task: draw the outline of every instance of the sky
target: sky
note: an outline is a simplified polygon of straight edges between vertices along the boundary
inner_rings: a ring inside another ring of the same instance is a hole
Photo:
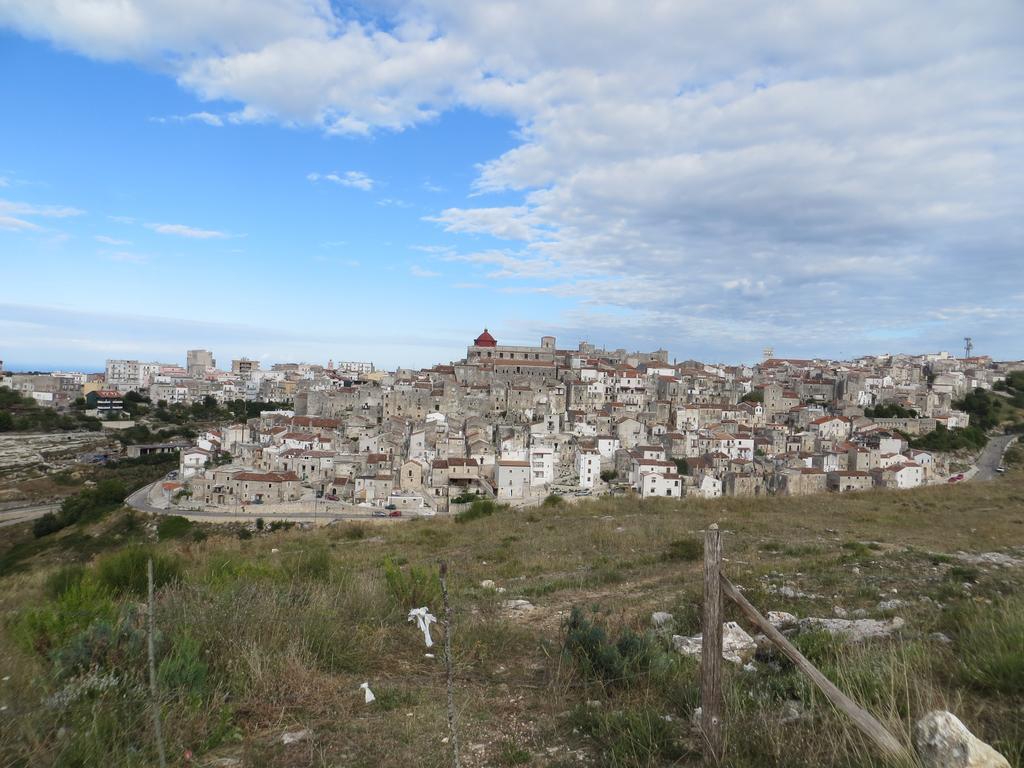
[[[1017,0],[745,3],[726,0],[650,2],[503,0],[340,3],[317,0],[0,0],[0,357],[8,369],[99,369],[110,356],[183,363],[186,348],[211,348],[222,366],[243,355],[268,361],[370,360],[380,367],[421,366],[458,359],[485,325],[500,342],[533,343],[550,333],[566,348],[585,340],[612,348],[668,349],[673,358],[752,363],[770,346],[777,356],[847,358],[870,353],[961,350],[964,335],[997,359],[1024,359],[1024,4]]]

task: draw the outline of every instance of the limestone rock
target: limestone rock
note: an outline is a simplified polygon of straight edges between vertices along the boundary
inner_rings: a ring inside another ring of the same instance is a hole
[[[667,612],[660,611],[652,613],[651,618],[652,625],[657,628],[660,628],[672,622],[674,618],[672,614]]]
[[[888,637],[902,628],[906,622],[901,618],[897,617],[887,620],[823,618],[813,618],[809,617],[800,621],[800,627],[801,631],[823,630],[834,636],[839,637],[849,642],[857,643],[868,639]]]
[[[289,745],[303,741],[310,737],[311,733],[307,728],[296,732],[287,732],[282,735],[281,742],[285,745]]]
[[[494,581],[489,579],[487,579],[480,582],[480,587],[486,589],[491,589],[491,590],[495,589],[496,585]]]
[[[1017,558],[998,552],[991,552],[975,554],[960,551],[956,553],[956,557],[963,562],[975,565],[994,565],[1008,568],[1024,566],[1024,559]]]
[[[511,613],[522,613],[532,611],[535,606],[527,600],[523,599],[511,599],[503,602],[503,606],[505,610]]]
[[[795,627],[798,623],[797,617],[790,613],[783,611],[769,611],[767,615],[768,622],[775,628],[780,630]]]
[[[751,660],[757,648],[755,640],[735,622],[725,622],[723,626],[723,659],[742,666]],[[700,656],[702,652],[702,635],[688,637],[674,635],[672,639],[674,648],[683,655]]]
[[[914,725],[914,744],[925,768],[1011,768],[1007,759],[991,747],[974,736],[960,720],[948,711],[937,710],[928,713]]]
[[[879,611],[886,612],[894,611],[904,607],[907,605],[906,601],[899,599],[891,599],[889,600],[881,601],[877,607]]]

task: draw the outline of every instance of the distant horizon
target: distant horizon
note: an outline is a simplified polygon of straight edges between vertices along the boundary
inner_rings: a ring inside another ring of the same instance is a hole
[[[2,357],[4,371],[8,373],[48,373],[52,372],[105,373],[106,359],[125,359],[185,366],[185,348],[180,359],[165,359],[149,356],[136,356],[121,358],[106,358],[103,363],[86,365],[74,364],[50,365],[33,365],[8,360]],[[465,355],[444,360],[438,360],[420,365],[403,364],[386,366],[371,359],[359,359],[353,356],[333,358],[324,361],[303,359],[285,358],[270,360],[259,360],[262,370],[268,370],[275,364],[302,364],[327,366],[332,359],[335,364],[345,361],[352,361],[372,363],[376,370],[393,371],[401,368],[410,369],[423,369],[438,365],[444,365],[463,359]],[[958,359],[963,359],[963,350],[957,351],[949,348],[918,352],[868,352],[842,357],[819,355],[790,355],[777,353],[770,359],[810,359],[846,361],[867,357],[892,356],[917,356],[947,353]],[[691,356],[673,356],[670,350],[669,361],[696,360],[706,364],[733,366],[746,365],[753,366],[761,363],[764,359],[734,361],[707,359]],[[228,362],[222,363],[215,350],[211,350],[217,362],[217,370],[229,371],[231,359],[240,359],[244,355],[233,355],[223,358]],[[995,362],[1018,362],[1024,358],[1004,358],[988,355]],[[659,347],[626,351],[630,352],[651,352]],[[975,350],[972,357],[986,356],[986,352]],[[186,349],[210,349],[207,347],[189,347]],[[620,347],[606,347],[610,350]]]

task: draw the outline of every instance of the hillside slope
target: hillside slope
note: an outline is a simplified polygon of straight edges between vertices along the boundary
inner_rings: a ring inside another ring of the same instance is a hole
[[[799,633],[795,640],[826,674],[904,737],[914,718],[935,707],[948,708],[1018,765],[1024,752],[1024,472],[1016,468],[995,482],[897,492],[679,503],[603,499],[518,512],[502,510],[462,524],[440,519],[381,525],[345,524],[318,531],[237,532],[179,524],[163,526],[164,541],[155,542],[155,526],[120,512],[86,529],[67,529],[0,582],[5,621],[0,649],[0,764],[154,766],[145,648],[144,565],[149,552],[158,555],[158,677],[169,760],[171,765],[334,766],[450,766],[440,647],[428,649],[407,612],[424,604],[441,616],[436,563],[448,560],[455,620],[456,695],[463,765],[606,766],[698,765],[701,741],[689,722],[698,698],[696,662],[673,651],[668,635],[699,633],[701,529],[714,520],[723,528],[727,573],[757,608],[816,618],[840,614],[904,618],[903,631],[890,639],[850,646],[819,632]],[[789,665],[765,648],[748,671],[726,665],[728,766],[876,766],[874,753]],[[652,630],[651,612],[668,611],[674,619],[659,633]],[[368,682],[377,701],[364,704],[362,682]],[[285,732],[306,732],[290,745],[281,743]],[[9,546],[26,532],[4,532]]]

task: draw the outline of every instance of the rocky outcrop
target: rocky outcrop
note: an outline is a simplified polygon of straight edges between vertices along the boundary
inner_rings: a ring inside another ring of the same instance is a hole
[[[723,626],[723,658],[728,661],[742,665],[747,663],[752,659],[757,648],[755,640],[735,622],[725,622]],[[702,635],[687,637],[674,635],[672,638],[673,646],[680,654],[691,656],[700,656],[702,652]]]
[[[914,728],[914,744],[924,768],[1011,768],[1008,760],[993,748],[973,735],[961,721],[950,712],[937,710],[928,713],[917,722]]]
[[[799,625],[801,631],[812,631],[819,630],[827,632],[848,642],[855,643],[870,639],[888,637],[900,630],[906,624],[902,618],[897,617],[887,620],[861,619],[817,618],[810,617],[801,620]]]

